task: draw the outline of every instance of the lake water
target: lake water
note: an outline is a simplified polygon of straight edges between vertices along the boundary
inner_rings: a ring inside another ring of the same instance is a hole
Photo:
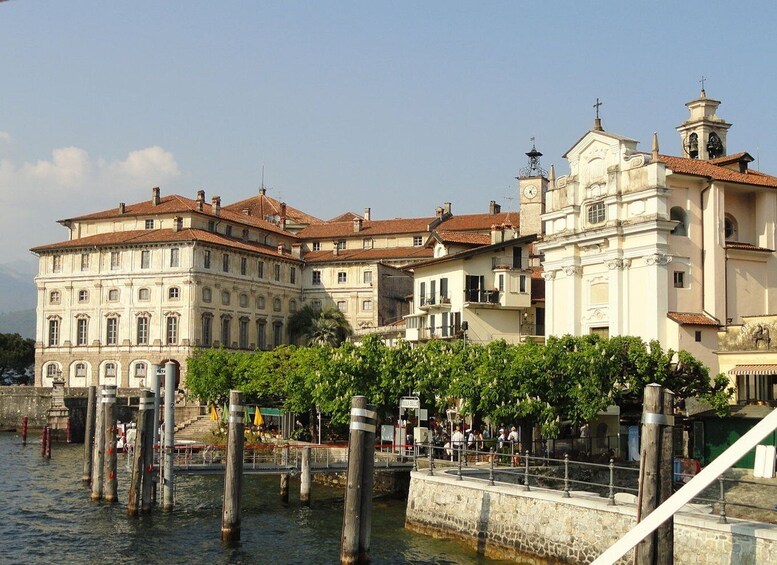
[[[176,508],[171,514],[155,509],[152,514],[135,518],[125,515],[129,481],[125,458],[119,461],[119,504],[91,503],[88,489],[81,483],[83,444],[53,444],[51,461],[40,457],[39,436],[30,436],[27,447],[22,447],[20,436],[10,433],[0,433],[0,563],[146,563],[323,564],[338,563],[343,510],[341,490],[313,484],[311,508],[301,507],[298,501],[298,481],[290,483],[290,504],[280,503],[278,477],[245,476],[242,506],[241,542],[231,547],[222,544],[219,538],[223,487],[223,477],[176,477]],[[370,556],[375,564],[495,564],[508,563],[482,557],[458,542],[434,539],[404,530],[405,501],[374,500]]]

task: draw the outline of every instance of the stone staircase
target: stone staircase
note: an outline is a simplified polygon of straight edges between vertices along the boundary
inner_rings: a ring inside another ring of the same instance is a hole
[[[218,422],[211,420],[209,415],[205,414],[177,424],[175,428],[175,440],[191,440],[200,442],[213,440],[210,433],[218,428]]]

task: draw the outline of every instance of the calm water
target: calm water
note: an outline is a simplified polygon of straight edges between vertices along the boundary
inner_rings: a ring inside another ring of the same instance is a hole
[[[149,516],[130,518],[126,515],[127,490],[129,481],[125,459],[119,459],[120,503],[110,506],[89,501],[89,491],[81,484],[83,445],[54,444],[50,462],[40,458],[39,437],[31,435],[27,447],[22,447],[20,436],[0,432],[0,563],[167,563],[326,564],[338,562],[342,517],[342,491],[314,484],[311,508],[302,508],[297,501],[298,483],[292,479],[289,506],[281,505],[278,494],[279,477],[246,476],[244,483],[241,541],[236,547],[226,547],[219,540],[223,477],[177,477],[176,482],[176,509],[171,515],[156,511]],[[438,540],[414,534],[404,529],[404,501],[375,500],[370,554],[374,564],[492,564],[507,563],[481,557],[457,542]]]

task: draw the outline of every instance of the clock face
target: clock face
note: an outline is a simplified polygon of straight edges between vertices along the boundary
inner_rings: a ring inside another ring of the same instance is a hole
[[[535,197],[537,194],[537,187],[533,185],[528,185],[524,190],[524,194],[527,198],[531,199]]]

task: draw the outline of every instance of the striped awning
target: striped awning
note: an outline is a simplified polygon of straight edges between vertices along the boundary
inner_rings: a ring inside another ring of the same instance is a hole
[[[734,375],[777,375],[777,364],[754,364],[752,365],[738,365],[729,370],[729,374]]]

